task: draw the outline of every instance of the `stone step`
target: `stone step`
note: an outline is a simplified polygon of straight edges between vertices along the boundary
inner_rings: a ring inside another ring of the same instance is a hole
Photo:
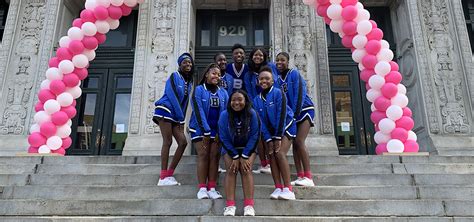
[[[26,185],[29,177],[29,174],[0,174],[0,186],[21,186]]]
[[[412,174],[474,174],[474,164],[468,163],[455,163],[445,164],[437,163],[433,164],[419,163],[405,163],[403,164],[393,164],[393,172],[396,174],[407,174],[405,173]]]
[[[35,173],[36,167],[38,165],[34,164],[0,164],[0,175],[5,174],[31,174]]]
[[[39,156],[23,156],[19,157],[7,156],[0,156],[0,164],[16,164],[21,163],[36,164],[40,164],[42,160],[43,157]]]
[[[40,186],[26,186],[4,187],[0,199],[37,199],[60,200],[137,200],[160,199],[195,199],[198,190],[196,185],[186,185],[169,187],[147,186],[56,186],[52,189],[52,186]],[[469,188],[453,186],[449,187],[424,187],[402,186],[318,186],[314,187],[294,187],[294,189],[297,199],[316,200],[371,200],[380,199],[403,200],[417,199],[417,188],[421,194],[421,199],[441,199],[435,197],[432,192],[443,192],[443,199],[455,199],[474,200],[474,194],[465,193]],[[254,195],[255,199],[268,199],[270,194],[274,191],[273,185],[256,185]],[[236,191],[236,196],[242,199],[243,195],[241,186],[237,186]],[[222,185],[216,188],[225,196],[225,191]],[[456,195],[456,190],[466,195]],[[452,194],[452,198],[446,196]]]
[[[81,216],[85,215],[92,216],[106,216],[110,215],[121,216],[186,216],[221,215],[225,204],[225,200],[161,200],[119,201],[68,201],[46,200],[39,201],[29,200],[0,200],[0,215],[9,216]],[[286,201],[264,200],[256,199],[255,208],[258,215],[279,216],[373,216],[377,217],[386,216],[467,216],[474,216],[473,201],[450,201],[422,200],[403,200],[363,201],[355,200],[345,201],[308,200]],[[238,214],[242,216],[242,203],[237,201]]]
[[[159,177],[157,174],[127,175],[60,175],[36,174],[30,176],[27,181],[32,185],[121,185],[128,186],[132,185],[137,186],[149,185],[152,186],[157,184]],[[413,185],[413,180],[412,176],[408,175],[380,174],[364,174],[358,175],[350,174],[346,175],[324,174],[316,174],[314,178],[316,184],[323,186],[356,186],[399,185]],[[176,179],[184,185],[197,185],[197,179],[195,174],[175,174]],[[254,175],[254,185],[274,185],[271,175],[263,174]],[[224,175],[220,174],[218,182],[223,184]],[[295,174],[291,178],[296,179]],[[240,177],[236,180],[240,183]]]

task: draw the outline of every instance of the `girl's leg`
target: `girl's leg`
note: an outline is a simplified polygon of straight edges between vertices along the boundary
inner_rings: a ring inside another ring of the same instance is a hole
[[[258,151],[259,158],[261,163],[261,167],[263,168],[263,167],[267,166],[268,162],[266,154],[264,144],[266,143],[262,140],[260,140],[257,147]]]
[[[234,173],[230,168],[231,165],[233,160],[232,159],[227,153],[224,157],[225,165],[226,169],[225,184],[225,190],[227,203],[226,206],[235,206],[235,197],[236,179],[236,174],[238,173]]]
[[[204,150],[203,148],[203,141],[199,141],[194,143],[198,155],[197,168],[197,175],[198,179],[199,187],[200,188],[206,187],[206,184],[208,176],[209,169],[209,150],[210,148],[208,144]]]
[[[184,133],[184,125],[175,124],[174,126],[173,124],[173,135],[178,144],[177,150],[176,150],[171,164],[170,165],[169,170],[170,176],[172,176],[178,164],[182,157],[187,145],[187,141],[185,136]]]
[[[298,155],[301,160],[303,167],[305,176],[312,180],[311,172],[309,154],[305,144],[305,141],[309,132],[311,126],[309,120],[304,120],[304,121],[297,124],[297,135],[293,144],[294,144],[293,150],[297,149],[296,150]],[[302,171],[298,171],[296,172],[300,172]]]
[[[286,187],[291,187],[290,174],[290,170],[287,158],[287,152],[288,152],[292,142],[287,136],[283,136],[281,143],[281,147],[280,152],[279,152],[275,155],[276,157],[277,164],[280,171],[281,176],[283,180],[285,188]]]
[[[253,207],[254,193],[254,183],[252,171],[246,172],[241,168],[240,171],[242,182],[244,196],[245,206],[252,205]],[[249,160],[251,164],[252,166],[256,158],[256,154],[254,153],[250,156]]]
[[[212,142],[209,148],[210,150],[209,159],[208,178],[209,184],[208,188],[215,188],[218,175],[219,155],[219,145],[216,141]]]
[[[162,119],[161,118],[158,122],[163,140],[161,154],[161,172],[160,179],[163,179],[167,177],[168,171],[167,173],[168,167],[168,165],[169,151],[172,144],[172,123],[166,121]]]
[[[281,178],[280,175],[280,171],[277,162],[275,153],[270,154],[269,151],[268,143],[264,143],[265,150],[269,157],[270,157],[269,162],[270,160],[271,174],[274,181],[275,187],[276,188],[282,188]]]
[[[292,148],[294,162],[296,169],[298,179],[304,177],[304,170],[301,162],[301,158],[298,151],[298,147],[295,143],[296,139],[293,143],[293,150]]]

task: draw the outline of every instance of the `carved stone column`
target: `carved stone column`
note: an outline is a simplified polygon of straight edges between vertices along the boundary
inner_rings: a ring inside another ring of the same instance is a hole
[[[278,0],[272,2],[271,13],[273,24],[272,34],[274,55],[282,51],[287,51],[290,55],[290,66],[297,67],[307,82],[308,91],[314,102],[316,107],[315,126],[305,142],[312,155],[338,155],[338,151],[334,135],[329,75],[328,57],[325,27],[324,23],[321,19],[316,17],[314,12],[300,0]]]
[[[6,34],[1,62],[5,62],[0,74],[3,83],[0,109],[1,116],[0,121],[0,155],[14,155],[19,152],[25,152],[28,146],[26,138],[31,124],[34,111],[33,107],[37,100],[36,95],[39,89],[39,85],[45,77],[44,73],[47,68],[47,62],[51,54],[53,46],[52,40],[54,35],[55,25],[58,13],[59,0],[24,0],[22,1],[12,1],[8,18]],[[6,60],[3,56],[8,55]]]

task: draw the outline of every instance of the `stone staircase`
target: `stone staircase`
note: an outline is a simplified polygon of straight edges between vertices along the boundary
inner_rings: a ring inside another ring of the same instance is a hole
[[[195,170],[196,157],[184,156],[176,172],[176,178],[184,185],[176,187],[156,187],[160,169],[160,160],[158,156],[70,157],[28,157],[0,157],[0,221],[182,221],[204,222],[209,221],[407,221],[448,221],[453,222],[474,221],[474,157],[450,156],[311,156],[312,168],[317,186],[312,188],[294,188],[298,201],[275,201],[268,198],[273,189],[271,175],[255,175],[255,207],[258,216],[253,218],[235,217],[221,217],[226,200],[197,200],[195,196],[197,192]],[[238,186],[237,202],[238,214],[242,216],[242,191]],[[224,178],[222,173],[219,179],[221,185]],[[223,187],[219,185],[218,190],[223,191]]]

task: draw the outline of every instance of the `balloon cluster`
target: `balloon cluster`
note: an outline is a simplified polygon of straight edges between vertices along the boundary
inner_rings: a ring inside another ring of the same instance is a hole
[[[393,61],[394,54],[390,49],[389,43],[383,39],[384,34],[375,21],[370,20],[370,14],[358,0],[303,0],[305,4],[314,7],[315,11],[319,16],[323,17],[325,22],[333,32],[338,33],[342,40],[342,44],[347,48],[351,48],[353,60],[358,63],[360,71],[360,78],[366,82],[367,93],[366,97],[372,103],[371,110],[371,119],[375,126],[376,132],[373,138],[377,144],[376,153],[381,154],[384,152],[396,153],[407,152],[418,152],[419,148],[416,135],[412,130],[414,126],[414,122],[412,118],[412,111],[407,107],[408,103],[408,99],[406,95],[406,87],[401,84],[402,78],[398,64]]]
[[[119,19],[123,16],[128,16],[136,5],[144,2],[144,0],[87,0],[85,3],[85,9],[80,13],[80,17],[74,20],[71,27],[68,31],[66,36],[62,37],[59,41],[59,47],[56,52],[56,56],[49,60],[49,68],[46,72],[46,79],[41,84],[40,91],[38,95],[39,100],[35,107],[36,114],[34,116],[35,123],[30,129],[30,133],[28,140],[30,146],[28,150],[29,153],[56,153],[64,156],[67,149],[72,145],[72,141],[70,137],[72,123],[71,119],[75,117],[77,113],[76,108],[76,100],[81,96],[82,92],[80,87],[81,83],[88,75],[87,69],[90,61],[94,59],[96,55],[95,51],[99,45],[106,41],[106,33],[119,27]]]

